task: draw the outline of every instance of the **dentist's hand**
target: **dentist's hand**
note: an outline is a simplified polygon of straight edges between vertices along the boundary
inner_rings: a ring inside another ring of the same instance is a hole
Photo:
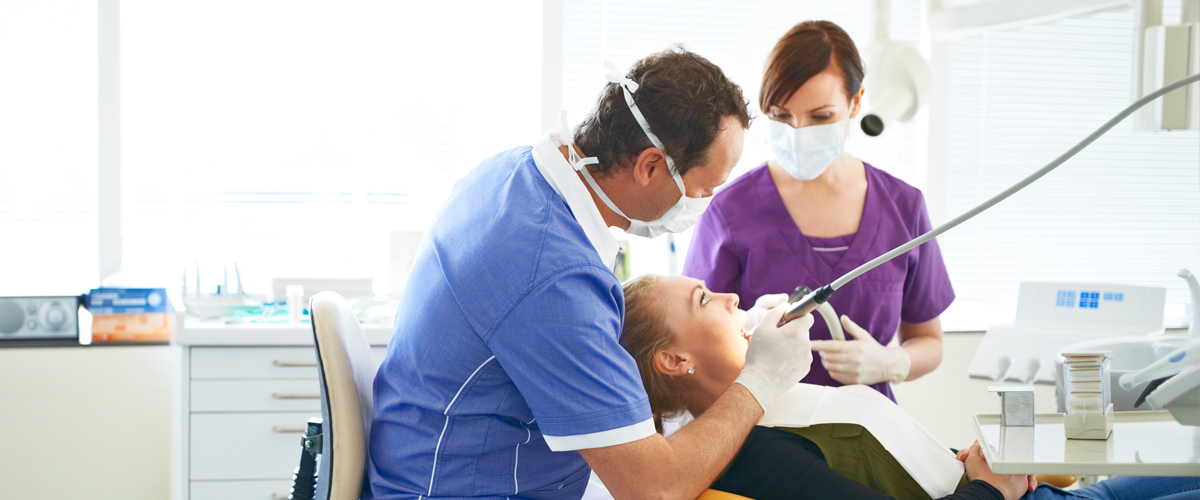
[[[770,310],[777,306],[786,302],[788,298],[788,294],[769,294],[758,297],[753,307],[748,310],[745,316],[743,328],[747,332],[751,332],[763,319]]]
[[[809,314],[781,326],[777,326],[788,308],[785,302],[768,311],[751,334],[744,367],[734,383],[742,384],[755,398],[765,412],[776,397],[794,386],[808,373],[812,360],[812,355],[808,334],[814,319]]]
[[[822,363],[833,379],[845,385],[862,384],[872,384],[884,381],[898,384],[906,379],[910,370],[911,358],[902,347],[884,347],[865,330],[843,315],[841,319],[844,331],[855,339],[843,341],[833,340],[817,340],[811,342],[813,351],[820,352]]]

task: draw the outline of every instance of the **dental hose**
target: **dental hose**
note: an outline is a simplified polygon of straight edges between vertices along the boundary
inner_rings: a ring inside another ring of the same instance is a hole
[[[885,262],[894,258],[963,223],[1011,196],[1047,174],[1084,149],[1131,114],[1147,104],[1168,93],[1192,83],[1200,82],[1200,73],[1196,73],[1158,89],[1135,101],[1081,141],[1045,166],[1009,188],[952,220],[852,270],[833,282],[817,289],[791,305],[781,321],[780,325],[809,314],[822,304],[826,303],[836,290],[855,278]]]

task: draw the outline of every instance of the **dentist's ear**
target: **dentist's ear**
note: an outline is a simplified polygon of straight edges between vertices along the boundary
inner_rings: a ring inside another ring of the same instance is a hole
[[[656,371],[667,376],[683,376],[688,374],[688,368],[693,366],[693,364],[686,354],[677,352],[673,350],[665,350],[657,353],[653,359],[653,366]]]
[[[645,187],[649,185],[659,170],[665,171],[667,168],[666,159],[662,150],[656,147],[651,147],[642,151],[635,160],[632,170],[633,179],[640,186]]]

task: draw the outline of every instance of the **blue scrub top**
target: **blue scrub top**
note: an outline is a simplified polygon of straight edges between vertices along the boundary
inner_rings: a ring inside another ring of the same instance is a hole
[[[653,433],[650,408],[634,361],[619,344],[625,304],[620,283],[603,262],[571,210],[538,170],[530,147],[520,147],[489,158],[458,183],[420,247],[397,315],[396,329],[374,383],[375,406],[369,445],[369,498],[418,500],[424,497],[574,499],[581,498],[591,471],[577,450],[619,444]]]

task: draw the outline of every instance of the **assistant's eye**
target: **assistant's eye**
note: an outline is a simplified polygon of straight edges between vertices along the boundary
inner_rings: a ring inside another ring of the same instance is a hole
[[[700,305],[703,306],[710,302],[712,300],[708,298],[706,293],[702,291],[702,295],[700,299]]]
[[[823,122],[829,120],[832,116],[831,112],[826,114],[818,115],[813,115],[812,118],[816,121]]]

